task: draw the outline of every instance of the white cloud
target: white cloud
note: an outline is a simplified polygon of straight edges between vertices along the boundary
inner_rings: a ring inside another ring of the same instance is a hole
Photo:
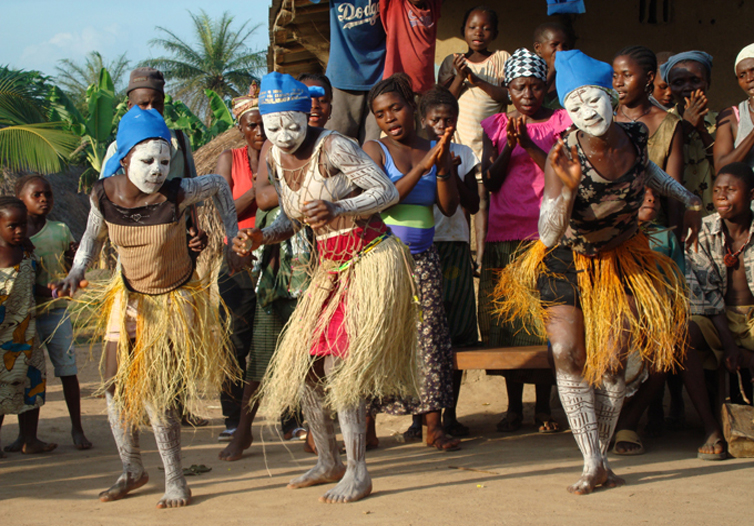
[[[19,59],[19,65],[25,69],[37,69],[49,74],[53,73],[58,60],[69,59],[78,62],[82,61],[85,55],[92,51],[98,51],[107,59],[123,53],[125,46],[119,44],[122,34],[117,23],[106,27],[98,28],[88,26],[78,31],[68,32],[60,32],[45,40],[25,47],[22,52]]]

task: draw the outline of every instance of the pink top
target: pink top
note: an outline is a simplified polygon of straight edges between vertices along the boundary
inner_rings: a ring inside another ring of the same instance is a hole
[[[538,239],[538,223],[540,207],[545,184],[544,173],[521,146],[517,145],[511,154],[507,169],[507,176],[501,188],[490,196],[489,218],[486,242],[516,241],[530,239]],[[532,140],[547,154],[553,146],[562,132],[569,128],[572,122],[566,111],[559,108],[548,121],[539,123],[527,123],[527,131]],[[496,148],[501,151],[507,139],[506,126],[509,119],[505,113],[499,113],[482,121],[481,126]]]

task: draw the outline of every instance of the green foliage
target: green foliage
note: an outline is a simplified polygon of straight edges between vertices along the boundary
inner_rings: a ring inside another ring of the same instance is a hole
[[[99,74],[104,67],[110,74],[114,85],[114,94],[119,97],[124,95],[125,83],[130,63],[125,53],[108,62],[96,51],[92,51],[86,57],[83,63],[78,63],[68,59],[60,60],[56,69],[58,74],[55,79],[58,84],[81,112],[86,110],[88,86],[99,83]]]
[[[162,47],[170,56],[159,57],[145,62],[144,64],[161,70],[172,86],[177,98],[186,101],[189,107],[209,125],[212,119],[213,110],[205,94],[205,89],[213,90],[223,101],[246,92],[250,83],[266,69],[266,51],[250,51],[245,43],[260,26],[247,28],[248,22],[243,23],[237,30],[230,28],[235,18],[226,11],[219,20],[212,20],[203,10],[198,14],[189,13],[193,20],[196,43],[189,44],[170,31],[161,27],[156,28],[166,36],[151,40],[149,45]]]
[[[45,97],[50,88],[47,84],[47,78],[36,72],[29,72],[0,68],[0,167],[15,171],[29,170],[47,174],[58,172],[64,168],[66,161],[78,144],[78,138],[67,129],[64,123],[57,120],[48,118],[49,105]]]
[[[183,130],[189,138],[192,150],[195,151],[218,135],[231,127],[234,123],[232,115],[226,103],[212,90],[206,90],[205,94],[212,112],[209,127],[201,120],[181,101],[176,101],[166,94],[165,101],[164,117],[169,128]]]

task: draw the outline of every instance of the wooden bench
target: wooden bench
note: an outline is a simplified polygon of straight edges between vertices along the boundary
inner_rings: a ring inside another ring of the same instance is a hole
[[[551,369],[551,364],[547,345],[538,345],[534,346],[508,347],[493,348],[489,347],[476,347],[454,348],[454,369],[459,370],[477,369],[492,370],[537,369]]]

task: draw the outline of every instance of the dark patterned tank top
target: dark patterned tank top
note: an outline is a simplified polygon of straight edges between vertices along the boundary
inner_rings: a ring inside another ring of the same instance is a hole
[[[622,123],[618,122],[636,148],[637,152],[636,163],[624,175],[612,181],[603,178],[591,164],[577,139],[577,131],[573,131],[565,139],[569,150],[576,144],[582,171],[582,179],[577,191],[569,226],[561,240],[561,244],[569,247],[576,252],[591,256],[596,254],[614,239],[628,231],[638,231],[638,211],[643,201],[646,176],[646,166],[648,161],[647,146],[648,135],[645,126],[640,123]]]

